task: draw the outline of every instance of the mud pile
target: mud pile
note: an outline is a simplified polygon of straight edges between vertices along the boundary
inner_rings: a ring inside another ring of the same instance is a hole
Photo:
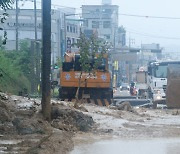
[[[58,129],[62,130],[75,132],[77,131],[81,131],[86,132],[90,130],[94,123],[92,117],[83,114],[83,113],[71,108],[67,106],[65,106],[58,104],[53,104],[52,107],[52,112],[51,116],[53,120],[52,122],[52,126]]]
[[[73,148],[72,136],[73,136],[75,132],[80,131],[85,131],[83,132],[89,131],[94,123],[92,117],[83,114],[67,104],[66,102],[62,103],[58,103],[56,100],[52,105],[52,121],[48,122],[44,120],[41,114],[40,100],[30,99],[22,97],[16,96],[9,96],[0,92],[0,149],[0,153],[26,153],[24,152],[33,153],[65,153]],[[14,140],[13,144],[9,144],[9,143]]]
[[[1,93],[0,96],[0,133],[3,134],[16,134],[20,135],[33,134],[37,133],[44,134],[48,131],[50,130],[50,126],[47,122],[43,120],[39,113],[34,108],[36,107],[34,106],[29,107],[25,106],[20,106],[19,104],[26,101],[27,98],[19,97],[17,95],[16,99],[14,99],[12,98],[16,96],[12,96],[12,97]]]

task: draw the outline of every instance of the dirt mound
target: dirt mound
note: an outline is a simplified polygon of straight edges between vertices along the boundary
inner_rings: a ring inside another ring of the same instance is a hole
[[[91,129],[94,122],[92,117],[85,115],[72,107],[71,105],[65,102],[52,101],[52,120],[50,123],[44,120],[41,113],[41,108],[40,104],[41,104],[40,100],[36,99],[31,99],[23,97],[17,96],[12,96],[0,93],[0,135],[2,143],[7,140],[11,142],[13,140],[18,141],[18,145],[15,141],[13,144],[2,145],[0,142],[0,148],[5,147],[4,152],[9,153],[24,153],[28,150],[29,153],[41,153],[45,154],[52,153],[64,154],[65,153],[73,148],[72,135],[73,137],[74,132],[81,131],[85,132]]]
[[[111,106],[109,107],[110,109],[119,110],[127,111],[132,112],[134,113],[135,111],[129,102],[122,102],[120,103],[115,106]]]
[[[24,110],[17,108],[19,107],[15,105],[16,103],[10,99],[9,98],[11,97],[4,97],[0,97],[0,133],[3,134],[21,134],[25,135],[26,134],[45,133],[47,130],[47,128],[50,128],[50,124],[48,127],[48,123],[41,118],[43,117],[38,117],[36,112],[32,109],[34,108]],[[24,97],[20,98],[23,99],[23,98]],[[5,94],[3,95],[4,96],[5,96]],[[0,95],[2,96],[2,94]],[[7,99],[4,99],[5,98]],[[7,129],[8,128],[10,129]]]
[[[74,110],[76,109],[72,109],[69,107],[62,107],[62,105],[53,105],[52,108],[52,112],[51,116],[53,120],[54,119],[52,123],[52,126],[61,130],[72,131],[82,131],[84,132],[89,131],[94,123],[93,118],[89,116],[84,114],[81,112]]]

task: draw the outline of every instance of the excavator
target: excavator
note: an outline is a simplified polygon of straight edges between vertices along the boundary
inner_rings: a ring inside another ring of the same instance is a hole
[[[64,60],[62,67],[60,71],[60,79],[59,98],[62,100],[71,100],[75,99],[75,96],[78,88],[79,90],[78,98],[81,99],[86,99],[88,103],[93,103],[97,105],[104,106],[108,106],[112,103],[113,95],[113,91],[111,81],[111,74],[108,68],[108,54],[104,53],[102,56],[101,60],[97,68],[92,71],[87,72],[83,71],[81,66],[80,59],[81,58],[79,53],[65,53]],[[90,61],[90,66],[94,67],[93,66],[93,65],[96,61],[99,55],[100,54],[96,54]]]

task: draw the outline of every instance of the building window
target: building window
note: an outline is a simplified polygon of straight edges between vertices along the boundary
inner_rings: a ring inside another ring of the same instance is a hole
[[[71,31],[70,30],[70,26],[67,26],[67,32]]]
[[[112,10],[110,9],[105,9],[104,8],[103,13],[110,14],[112,13]]]
[[[98,9],[96,9],[96,12],[99,13],[101,11]]]
[[[103,24],[103,28],[111,28],[111,22],[109,21],[104,21]]]
[[[75,44],[75,38],[72,38],[72,45],[74,48]]]
[[[76,40],[77,44],[78,49],[79,48],[78,44],[80,43],[80,39],[78,39]]]
[[[99,28],[99,21],[92,21],[92,28]]]
[[[25,19],[30,20],[31,20],[31,16],[18,16],[18,20],[19,19],[27,20]]]
[[[88,27],[88,20],[87,19],[82,23],[84,23],[84,27]]]
[[[108,35],[104,35],[105,39],[110,39],[110,35],[106,34]]]
[[[75,33],[77,33],[77,25],[75,28]]]
[[[73,31],[73,27],[71,25],[70,27],[70,31],[72,34]]]
[[[75,31],[75,27],[73,27],[73,33],[75,33],[76,29]]]

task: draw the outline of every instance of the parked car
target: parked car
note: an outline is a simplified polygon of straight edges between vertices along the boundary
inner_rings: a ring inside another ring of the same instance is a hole
[[[122,83],[120,87],[120,91],[129,91],[130,89],[130,87],[128,83]]]

